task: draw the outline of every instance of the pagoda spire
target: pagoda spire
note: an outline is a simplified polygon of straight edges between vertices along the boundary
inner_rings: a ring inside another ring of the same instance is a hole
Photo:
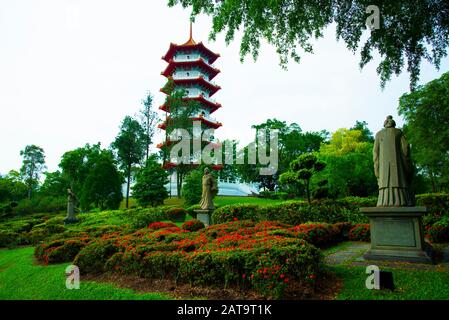
[[[193,30],[192,32],[193,26],[192,26],[193,24],[191,20],[190,22],[190,28],[189,39],[185,44],[184,42],[183,46],[188,45],[195,45],[196,43],[193,39]]]

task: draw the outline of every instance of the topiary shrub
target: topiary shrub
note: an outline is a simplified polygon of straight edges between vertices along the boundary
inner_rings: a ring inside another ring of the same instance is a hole
[[[442,243],[449,242],[449,217],[445,216],[437,222],[435,223],[431,226],[426,226],[425,230],[426,232],[426,236],[431,242]]]
[[[236,219],[241,220],[251,219],[249,220],[257,221],[262,220],[260,216],[260,212],[261,208],[257,205],[251,204],[238,204],[234,205],[230,205],[224,206],[215,210],[212,215],[212,219],[214,224],[227,223]]]
[[[35,257],[40,261],[46,264],[53,263],[59,263],[72,261],[80,251],[88,243],[84,240],[76,239],[68,239],[64,240],[57,240],[46,244],[42,244],[36,247],[35,252]]]
[[[193,219],[182,224],[181,229],[189,231],[197,231],[201,229],[205,228],[205,226],[203,222],[199,220],[195,219]]]
[[[166,211],[166,215],[167,219],[173,222],[184,222],[187,214],[187,212],[184,208],[180,208],[174,207],[176,208],[171,208]]]
[[[130,221],[133,228],[136,229],[144,228],[153,222],[161,221],[166,219],[166,214],[162,208],[141,208],[139,209],[132,209],[128,210],[124,213]]]
[[[297,233],[300,238],[305,240],[308,242],[320,247],[321,246],[326,246],[340,241],[341,237],[340,229],[334,225],[329,224],[325,223],[306,223],[294,227],[293,231]]]
[[[354,241],[366,241],[364,242],[370,241],[370,225],[368,224],[357,224],[349,230],[349,240]]]
[[[73,262],[73,264],[78,266],[81,274],[96,274],[101,273],[105,271],[105,264],[108,259],[114,254],[118,251],[118,247],[114,245],[113,241],[107,240],[99,240],[90,243],[81,250],[76,256]]]
[[[18,233],[6,230],[0,230],[0,247],[9,247],[13,246],[17,244],[17,240],[19,235]]]
[[[148,229],[152,230],[156,230],[166,228],[170,228],[177,227],[174,223],[168,222],[154,222],[149,225],[148,224]]]
[[[199,209],[201,208],[199,204],[195,204],[195,205],[190,206],[186,208],[187,213],[193,218],[196,219],[197,217],[197,213],[194,211]],[[217,206],[216,209],[218,208]]]

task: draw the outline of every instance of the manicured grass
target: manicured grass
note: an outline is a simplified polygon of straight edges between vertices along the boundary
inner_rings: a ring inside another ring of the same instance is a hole
[[[228,196],[216,196],[214,200],[215,205],[220,207],[222,206],[236,204],[255,204],[263,206],[279,203],[286,200],[276,200],[254,197],[250,197]],[[173,197],[174,198],[169,198],[164,201],[164,205],[171,205],[184,206],[184,200]]]
[[[384,268],[381,270],[392,271],[396,290],[392,292],[388,290],[370,290],[366,288],[365,283],[368,275],[365,267],[351,267],[341,265],[329,267],[334,271],[338,277],[343,279],[344,283],[342,291],[337,296],[337,300],[433,300],[449,300],[449,272],[445,271],[411,270],[407,270],[394,268]]]
[[[169,299],[169,297],[161,294],[139,294],[129,289],[124,289],[116,287],[110,284],[97,283],[90,281],[83,281],[81,276],[80,289],[67,289],[65,285],[66,281],[65,269],[70,263],[45,266],[35,265],[33,256],[34,248],[30,247],[10,249],[0,249],[0,299],[41,300],[140,300],[156,300]]]

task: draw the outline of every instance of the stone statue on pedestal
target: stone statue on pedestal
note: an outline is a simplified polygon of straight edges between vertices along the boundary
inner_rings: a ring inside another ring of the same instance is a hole
[[[410,186],[413,175],[413,166],[410,156],[410,147],[403,133],[400,129],[395,128],[396,124],[392,116],[388,116],[384,123],[384,128],[376,134],[373,152],[374,168],[375,175],[378,179],[379,193],[377,207],[406,207],[414,205],[414,198],[410,190]]]
[[[75,216],[75,213],[77,209],[76,207],[78,202],[78,200],[75,194],[70,187],[68,190],[67,188],[68,195],[67,212],[67,216],[64,220],[65,223],[71,223],[78,222],[78,220]]]
[[[205,168],[203,177],[202,178],[202,194],[200,204],[200,209],[194,210],[197,214],[197,218],[201,221],[207,226],[212,225],[212,213],[215,209],[213,199],[218,193],[218,188],[217,183],[214,177],[210,172],[208,168]]]
[[[413,167],[410,157],[410,148],[401,130],[395,128],[395,123],[392,116],[388,116],[384,123],[384,128],[376,134],[373,152],[374,172],[378,180],[379,192],[377,207],[364,207],[359,209],[370,219],[370,230],[371,240],[370,249],[363,257],[368,260],[387,260],[432,263],[432,249],[424,240],[424,231],[421,217],[428,211],[425,207],[414,207],[414,197],[410,189],[413,172]]]

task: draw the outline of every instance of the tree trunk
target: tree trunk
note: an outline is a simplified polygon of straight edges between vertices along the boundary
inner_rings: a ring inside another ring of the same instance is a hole
[[[310,197],[310,188],[309,190],[310,184],[310,180],[307,180],[306,183],[306,189],[307,197],[309,205],[310,205],[311,202]]]
[[[181,194],[182,192],[182,185],[183,177],[181,172],[177,172],[177,196],[180,200],[182,196],[182,194]]]
[[[127,183],[126,200],[126,209],[128,209],[129,201],[129,197],[130,183],[131,171],[131,167],[129,164],[128,168]]]

